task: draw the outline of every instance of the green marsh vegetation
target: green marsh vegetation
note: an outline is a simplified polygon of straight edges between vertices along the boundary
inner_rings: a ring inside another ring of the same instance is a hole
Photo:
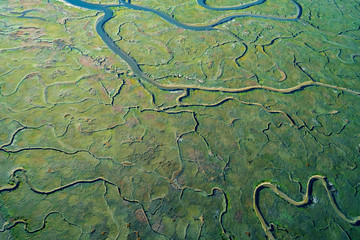
[[[341,211],[349,218],[360,214],[359,150],[359,33],[360,5],[355,1],[296,1],[303,8],[300,18],[294,22],[250,17],[240,17],[219,25],[210,31],[195,31],[179,28],[153,13],[113,6],[114,16],[103,27],[112,40],[138,63],[142,71],[161,85],[182,86],[179,91],[164,91],[134,75],[126,63],[109,49],[96,32],[95,25],[101,13],[76,7],[52,0],[24,1],[1,1],[0,24],[0,239],[265,239],[265,234],[253,207],[253,192],[263,181],[275,184],[292,199],[301,202],[309,178],[314,175],[326,176],[332,193]],[[345,221],[334,211],[322,183],[315,181],[310,204],[298,209],[269,190],[260,191],[258,206],[266,221],[273,224],[273,235],[279,239],[356,239],[360,234],[359,228]],[[191,25],[205,25],[234,14],[248,14],[286,18],[296,17],[296,7],[292,1],[276,0],[242,10],[226,11],[212,11],[201,7],[194,1],[160,1],[131,1],[132,4],[153,8],[169,15],[180,22]],[[210,6],[217,7],[239,5],[238,1],[207,1]],[[313,83],[285,94],[277,89],[290,89],[308,82]],[[263,86],[247,91],[228,92],[221,89],[241,89],[252,86]],[[117,4],[113,1],[91,1],[92,3]]]

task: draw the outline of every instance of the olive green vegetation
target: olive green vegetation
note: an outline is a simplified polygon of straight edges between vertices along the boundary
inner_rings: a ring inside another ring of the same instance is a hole
[[[101,14],[69,6],[59,1],[0,1],[0,239],[265,239],[265,234],[253,208],[253,192],[261,182],[272,182],[295,201],[301,201],[309,178],[317,174],[328,177],[337,204],[346,216],[353,217],[360,215],[359,146],[359,40],[360,6],[356,1],[298,1],[304,11],[298,21],[277,21],[249,17],[236,19],[218,26],[212,31],[192,31],[177,28],[154,14],[123,8],[114,8],[114,18],[105,24],[104,29],[120,48],[136,60],[143,71],[161,84],[197,86],[203,90],[164,91],[134,76],[124,61],[107,48],[95,31],[94,25]],[[273,235],[279,239],[357,239],[360,235],[360,228],[341,219],[334,210],[322,185],[315,181],[312,194],[312,203],[302,208],[294,207],[267,189],[259,193],[259,208],[266,221],[274,226]],[[132,3],[160,10],[187,24],[205,25],[225,16],[249,13],[289,18],[297,14],[292,1],[271,1],[243,10],[215,12],[201,8],[195,1],[136,1]],[[331,86],[310,86],[288,94],[261,89],[237,93],[207,90],[223,88],[234,89],[257,85],[281,89],[291,88],[309,80]],[[208,1],[209,5],[216,7],[238,5],[237,1]],[[113,4],[114,1],[94,1],[93,3]],[[20,13],[32,9],[24,17]]]

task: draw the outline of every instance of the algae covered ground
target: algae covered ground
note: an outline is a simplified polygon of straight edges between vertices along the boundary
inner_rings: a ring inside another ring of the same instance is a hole
[[[79,0],[1,0],[0,8],[0,239],[267,239],[360,239],[360,189],[360,3],[354,0],[343,1],[279,0],[256,1],[136,0],[131,1],[87,0],[94,8],[87,7]],[[112,12],[112,16],[100,26],[105,11]]]

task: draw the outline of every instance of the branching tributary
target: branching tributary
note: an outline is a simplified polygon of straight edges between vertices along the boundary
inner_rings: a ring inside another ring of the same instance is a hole
[[[111,8],[117,7],[149,12],[153,13],[170,23],[180,28],[195,31],[207,31],[220,30],[216,27],[236,18],[247,17],[267,19],[282,21],[295,21],[299,20],[302,14],[302,8],[295,0],[291,0],[296,9],[296,14],[291,17],[282,17],[254,14],[242,14],[230,15],[207,25],[190,25],[179,22],[166,14],[151,8],[132,4],[124,0],[120,0],[118,5],[108,5],[88,3],[80,0],[65,0],[65,2],[78,7],[103,12],[103,16],[99,17],[96,23],[96,31],[110,49],[127,63],[135,75],[160,89],[169,91],[182,90],[185,92],[191,90],[216,91],[230,93],[237,93],[255,90],[265,90],[287,94],[295,92],[311,86],[318,86],[330,88],[348,92],[360,96],[359,92],[345,88],[313,81],[309,81],[301,83],[293,87],[282,89],[259,85],[240,88],[217,88],[186,85],[165,85],[157,82],[142,71],[137,62],[120,48],[110,37],[104,29],[104,24],[113,17],[113,11]],[[317,175],[313,175],[309,180],[307,185],[306,194],[301,202],[296,202],[281,191],[274,185],[268,182],[264,182],[257,186],[254,192],[254,206],[255,212],[261,223],[264,231],[269,239],[275,239],[271,228],[262,215],[259,209],[259,194],[262,189],[269,188],[282,198],[291,204],[299,207],[304,206],[310,203],[310,197],[313,184],[316,180],[320,181],[327,191],[330,202],[337,214],[344,220],[352,224],[359,224],[360,217],[356,217],[352,219],[347,218],[339,209],[335,201],[325,177]],[[218,8],[207,5],[205,0],[197,0],[197,3],[204,8],[215,11],[224,11],[245,9],[265,3],[267,0],[259,0],[249,3],[232,7],[224,7]],[[2,192],[7,189],[1,189]]]
[[[315,86],[320,86],[332,88],[360,95],[360,93],[349,89],[335,86],[313,81],[304,82],[290,88],[282,89],[259,85],[240,88],[226,88],[206,87],[190,85],[183,85],[179,84],[175,85],[167,85],[158,83],[141,70],[137,62],[120,48],[109,36],[104,29],[104,24],[113,17],[113,7],[123,7],[135,10],[151,12],[157,15],[172,24],[180,28],[195,31],[205,31],[220,30],[215,27],[237,18],[249,17],[276,20],[281,21],[295,21],[301,18],[302,12],[302,8],[295,0],[291,0],[296,9],[296,14],[291,17],[280,17],[267,15],[251,14],[237,14],[228,16],[207,25],[189,25],[177,21],[168,15],[159,11],[147,7],[135,5],[121,0],[118,5],[108,5],[88,3],[80,0],[63,0],[72,5],[86,9],[99,11],[105,13],[96,21],[96,31],[104,42],[110,49],[127,63],[135,75],[142,79],[163,90],[173,91],[184,90],[191,90],[214,91],[230,93],[237,93],[250,91],[259,89],[283,93],[291,93],[302,89],[306,87]],[[207,6],[204,0],[198,0],[198,4],[211,10],[235,10],[244,9],[264,3],[267,0],[260,0],[250,3],[234,7],[224,8],[214,8]]]

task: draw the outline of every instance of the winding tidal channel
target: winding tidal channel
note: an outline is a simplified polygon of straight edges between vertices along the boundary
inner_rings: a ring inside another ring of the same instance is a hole
[[[157,82],[142,71],[135,59],[134,59],[125,52],[111,39],[104,29],[104,24],[113,17],[113,12],[112,8],[117,7],[122,8],[120,7],[141,11],[151,12],[157,15],[169,23],[174,25],[179,28],[195,31],[221,31],[216,27],[237,18],[248,17],[266,19],[278,21],[295,21],[299,20],[302,14],[302,7],[294,0],[290,0],[294,5],[297,13],[293,16],[289,17],[272,16],[263,14],[251,14],[247,13],[243,14],[236,14],[228,16],[207,25],[190,25],[182,23],[174,19],[170,16],[164,13],[151,8],[132,4],[131,1],[119,0],[119,4],[115,5],[94,4],[79,0],[63,0],[67,3],[74,6],[90,10],[93,10],[105,13],[96,21],[96,30],[98,34],[104,42],[111,50],[128,64],[134,74],[141,79],[163,90],[172,91],[184,90],[182,91],[195,90],[212,91],[228,93],[237,93],[250,91],[259,89],[287,94],[295,92],[307,87],[314,86],[318,86],[336,89],[360,96],[360,92],[355,91],[345,88],[314,81],[303,82],[293,87],[282,89],[266,86],[258,85],[239,88],[206,87],[193,85],[167,85]],[[232,7],[216,8],[208,6],[205,0],[197,0],[198,5],[199,5],[210,10],[219,11],[227,11],[245,9],[265,3],[267,0],[259,0],[249,3]]]
[[[236,18],[249,17],[275,20],[282,21],[296,21],[302,16],[302,8],[295,0],[291,0],[296,9],[296,14],[290,18],[255,14],[236,14],[225,17],[211,24],[198,26],[199,25],[189,25],[179,22],[168,15],[164,13],[151,8],[135,5],[125,1],[126,0],[120,0],[118,5],[109,5],[89,3],[81,0],[64,0],[65,2],[74,6],[90,10],[94,10],[105,13],[96,21],[96,30],[98,34],[107,46],[127,63],[131,69],[133,73],[141,79],[146,81],[154,85],[160,89],[169,91],[180,90],[186,90],[190,89],[197,90],[213,91],[232,92],[243,92],[258,89],[268,89],[266,90],[287,93],[296,91],[308,86],[317,85],[315,82],[306,82],[306,84],[287,89],[279,89],[263,86],[255,86],[236,89],[218,88],[209,88],[196,86],[178,85],[164,85],[157,82],[142,71],[137,62],[120,48],[118,46],[109,36],[104,29],[104,24],[113,17],[113,10],[110,8],[119,7],[127,8],[135,10],[151,12],[157,15],[169,23],[183,29],[195,31],[207,31],[218,30],[216,27]],[[208,6],[205,0],[198,0],[197,3],[201,6],[207,9],[217,11],[227,11],[245,9],[265,3],[267,0],[259,0],[249,3],[232,7],[216,8]]]
[[[83,53],[83,42],[78,46],[72,42],[82,54],[67,55],[63,48],[54,48],[58,34],[42,48],[31,43],[29,35],[35,40],[59,28],[63,30],[62,21],[69,32],[64,41],[68,40],[75,22],[66,26],[63,16],[51,22],[57,26],[48,32],[39,28],[37,20],[29,31],[15,27],[7,32],[9,36],[0,52],[10,51],[14,60],[1,69],[0,78],[13,71],[22,70],[15,75],[0,80],[1,114],[0,149],[3,172],[13,166],[8,184],[0,187],[0,237],[13,234],[35,234],[45,229],[48,221],[50,228],[62,221],[67,225],[59,226],[59,233],[64,235],[79,231],[79,239],[86,234],[92,238],[126,239],[149,233],[162,235],[165,239],[180,238],[210,238],[221,232],[223,239],[233,239],[242,232],[252,239],[262,234],[258,220],[267,238],[273,240],[288,233],[286,229],[276,225],[284,219],[302,226],[302,220],[315,215],[306,215],[291,219],[277,203],[284,200],[290,206],[305,207],[314,203],[318,192],[313,193],[314,183],[320,183],[327,194],[328,200],[337,217],[354,226],[360,226],[360,216],[352,217],[351,202],[339,198],[346,206],[343,211],[336,201],[336,187],[322,175],[306,176],[307,182],[305,192],[300,182],[292,178],[292,172],[298,178],[312,171],[329,171],[329,177],[338,176],[339,171],[344,169],[344,174],[352,173],[338,185],[346,188],[356,182],[354,199],[360,185],[355,171],[357,167],[355,157],[359,149],[356,140],[356,112],[352,100],[333,89],[360,96],[360,91],[327,84],[330,74],[342,74],[347,68],[333,66],[329,59],[323,68],[317,58],[306,63],[303,68],[310,66],[310,71],[325,71],[319,76],[306,78],[300,71],[298,76],[286,68],[294,83],[281,88],[244,81],[255,77],[243,73],[242,81],[234,82],[235,76],[215,78],[230,81],[226,86],[250,83],[242,87],[209,87],[197,83],[183,84],[180,74],[170,74],[180,81],[168,84],[150,75],[140,60],[127,49],[122,49],[111,33],[129,21],[137,27],[136,19],[126,19],[113,25],[116,29],[108,30],[107,21],[115,21],[119,10],[145,12],[161,18],[176,28],[199,33],[220,33],[206,44],[215,51],[198,51],[206,56],[193,58],[201,68],[204,60],[212,60],[210,74],[228,64],[241,60],[244,65],[236,67],[254,69],[260,72],[268,66],[275,80],[282,73],[280,83],[288,77],[278,66],[275,56],[281,58],[279,65],[285,64],[304,70],[296,64],[313,55],[302,52],[287,50],[300,45],[316,51],[302,39],[296,39],[296,44],[278,45],[267,53],[261,43],[269,41],[264,34],[254,29],[247,41],[221,26],[234,19],[266,19],[265,26],[281,22],[289,28],[295,26],[292,30],[275,32],[271,42],[281,38],[295,39],[287,32],[297,32],[308,16],[307,5],[303,4],[304,12],[297,0],[288,0],[293,15],[270,15],[246,11],[256,6],[269,7],[267,0],[251,0],[247,3],[233,6],[212,5],[210,0],[191,0],[191,5],[212,14],[210,21],[193,24],[179,22],[170,14],[128,0],[119,0],[111,4],[98,4],[87,2],[91,0],[59,0],[69,6],[91,11],[97,15],[85,12],[86,26],[96,16],[95,28],[98,35],[114,55],[115,59],[125,61],[137,80],[148,83],[163,91],[148,91],[153,97],[151,104],[146,97],[146,86],[132,85],[134,79],[118,79],[107,71],[103,75],[100,68],[91,69],[94,59]],[[4,21],[2,29],[19,23],[12,20],[12,13],[21,18],[31,11],[67,11],[63,6],[9,13],[9,23]],[[339,231],[330,229],[332,217],[318,215],[312,223],[321,236],[320,230]],[[321,91],[280,97],[269,92],[289,94],[309,87],[330,88],[329,94],[323,96]],[[147,63],[148,69],[173,67],[177,70],[178,51],[167,63],[155,64]],[[342,49],[349,48],[356,40],[344,43],[331,38],[322,40],[320,35],[319,46],[325,41],[340,45],[338,59]],[[270,180],[266,181],[257,178],[282,180],[287,171],[291,182],[281,188]],[[268,195],[261,196],[266,191],[270,191],[281,200],[270,202],[268,211],[264,211]],[[264,97],[256,92],[241,99],[234,94],[221,93],[241,93],[255,90],[268,91]],[[244,44],[241,53],[224,57],[228,52],[236,50],[237,43]],[[222,33],[232,34],[225,48],[217,48],[223,44]],[[270,64],[254,54],[261,51],[261,45],[265,57],[272,58]],[[48,69],[43,72],[32,72],[34,61],[39,61],[37,66]],[[299,189],[294,198],[287,194],[297,182]],[[102,184],[104,192],[98,191],[98,185],[75,189],[81,185],[96,184]],[[189,91],[220,92],[207,95],[202,92],[191,96]],[[230,28],[242,25],[250,28],[251,24],[236,22]],[[16,84],[11,81],[22,74],[27,74]],[[23,53],[28,54],[26,63],[16,65],[24,58]],[[324,45],[324,49],[329,48],[335,60],[336,50]],[[168,50],[177,42],[170,37]],[[322,227],[324,220],[330,219],[329,227]],[[16,229],[16,225],[23,225],[25,233]],[[277,216],[281,219],[272,223],[268,220]],[[92,199],[80,192],[91,194],[97,192]],[[13,41],[15,34],[18,38],[14,45],[6,43]],[[269,117],[270,114],[281,114],[281,118]],[[35,88],[31,87],[34,81],[41,83]],[[184,55],[193,53],[184,47]],[[307,227],[294,229],[301,233]],[[30,58],[39,49],[38,57]],[[90,221],[86,222],[81,219],[90,216]],[[113,103],[120,90],[122,95]],[[311,41],[309,31],[305,41]],[[356,80],[346,84],[353,87]],[[259,75],[260,80],[270,75]],[[6,88],[3,94],[1,88],[4,84]],[[33,205],[28,204],[33,195]],[[252,111],[250,106],[261,109]],[[263,36],[263,42],[255,42]],[[26,45],[18,47],[22,40]]]

